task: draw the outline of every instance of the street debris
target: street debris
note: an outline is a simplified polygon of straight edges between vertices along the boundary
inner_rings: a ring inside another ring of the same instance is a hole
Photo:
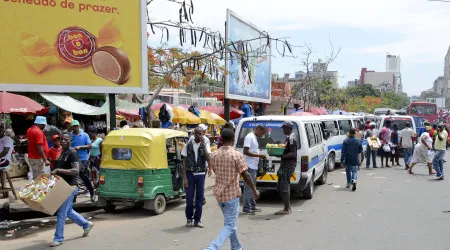
[[[328,185],[333,185],[333,183],[329,183]]]
[[[32,226],[31,225],[30,230],[36,230],[40,228],[36,226]]]
[[[40,221],[43,223],[48,223],[50,221],[47,219],[43,220]]]
[[[13,234],[6,234],[5,237],[8,238],[13,236]]]
[[[333,187],[335,188],[340,188],[341,186],[340,185],[336,185],[336,186]]]
[[[370,174],[365,174],[368,176],[377,175],[374,173],[368,173]]]
[[[303,210],[298,210],[299,212],[303,212]]]
[[[173,240],[174,242],[178,242],[178,240]]]

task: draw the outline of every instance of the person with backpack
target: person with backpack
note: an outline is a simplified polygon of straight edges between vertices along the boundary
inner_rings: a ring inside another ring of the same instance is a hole
[[[159,116],[160,117],[158,117],[161,123],[161,128],[169,128],[174,125],[173,124],[172,122],[173,116],[173,111],[171,107],[169,105],[163,104],[160,109]]]

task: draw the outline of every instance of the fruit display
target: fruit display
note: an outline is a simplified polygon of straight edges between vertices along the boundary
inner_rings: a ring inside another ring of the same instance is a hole
[[[283,148],[283,150],[286,146],[285,144],[268,144],[267,143],[266,148]]]

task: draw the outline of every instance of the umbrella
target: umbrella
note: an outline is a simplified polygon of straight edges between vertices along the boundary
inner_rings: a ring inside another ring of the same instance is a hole
[[[314,116],[314,114],[307,112],[297,112],[291,115],[292,116]]]
[[[200,118],[203,124],[204,123],[215,125],[222,125],[222,126],[226,124],[226,122],[223,118],[216,114],[205,110],[200,110]]]
[[[310,111],[312,114],[317,115],[328,115],[328,113],[325,109],[321,108],[311,108]]]
[[[10,93],[6,92],[0,92],[0,113],[26,114],[45,114],[49,109],[45,107],[33,100],[25,96]]]
[[[197,109],[201,110],[205,110],[220,115],[223,119],[224,117],[224,107],[203,106],[202,106]],[[245,113],[240,110],[235,108],[231,108],[230,106],[230,119],[236,119],[240,117]]]
[[[201,119],[196,116],[188,111],[185,110],[181,108],[175,107],[173,108],[172,108],[174,116],[172,120],[172,121],[176,123],[187,124],[199,124],[201,123]],[[154,112],[157,117],[159,117],[159,110],[154,111]]]

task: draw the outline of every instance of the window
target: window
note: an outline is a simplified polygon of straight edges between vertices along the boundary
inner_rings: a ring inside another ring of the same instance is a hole
[[[340,135],[344,135],[349,131],[352,126],[352,125],[350,120],[341,120],[339,121],[338,122],[340,131]]]
[[[336,121],[326,121],[322,122],[322,123],[325,132],[329,132],[331,137],[338,135],[339,135],[339,133],[338,126]]]
[[[321,132],[320,125],[316,123],[316,124],[313,125],[314,129],[314,131],[316,142],[317,144],[321,144],[322,142],[322,136]]]
[[[413,124],[412,119],[408,118],[392,118],[390,119],[385,119],[384,124],[383,122],[383,127],[385,127],[386,123],[387,120],[390,120],[392,124],[391,123],[391,128],[396,124],[398,125],[398,129],[401,130],[405,129],[406,127],[406,123],[410,123],[411,126]]]
[[[287,136],[283,132],[281,128],[283,121],[248,121],[244,123],[243,122],[239,135],[237,139],[237,143],[236,148],[243,148],[245,137],[255,129],[257,125],[261,124],[266,127],[267,131],[265,135],[261,137],[257,137],[258,144],[260,149],[265,149],[267,144],[284,144],[286,140]],[[293,131],[297,145],[298,149],[302,148],[301,147],[300,142],[300,138],[297,125],[294,123]]]
[[[132,150],[128,148],[113,148],[112,151],[112,156],[113,160],[131,160],[132,158]]]
[[[360,120],[353,120],[354,128],[359,129],[363,124]]]
[[[316,139],[314,133],[313,127],[312,124],[305,124],[305,127],[308,139],[309,145],[310,148],[316,145]]]

